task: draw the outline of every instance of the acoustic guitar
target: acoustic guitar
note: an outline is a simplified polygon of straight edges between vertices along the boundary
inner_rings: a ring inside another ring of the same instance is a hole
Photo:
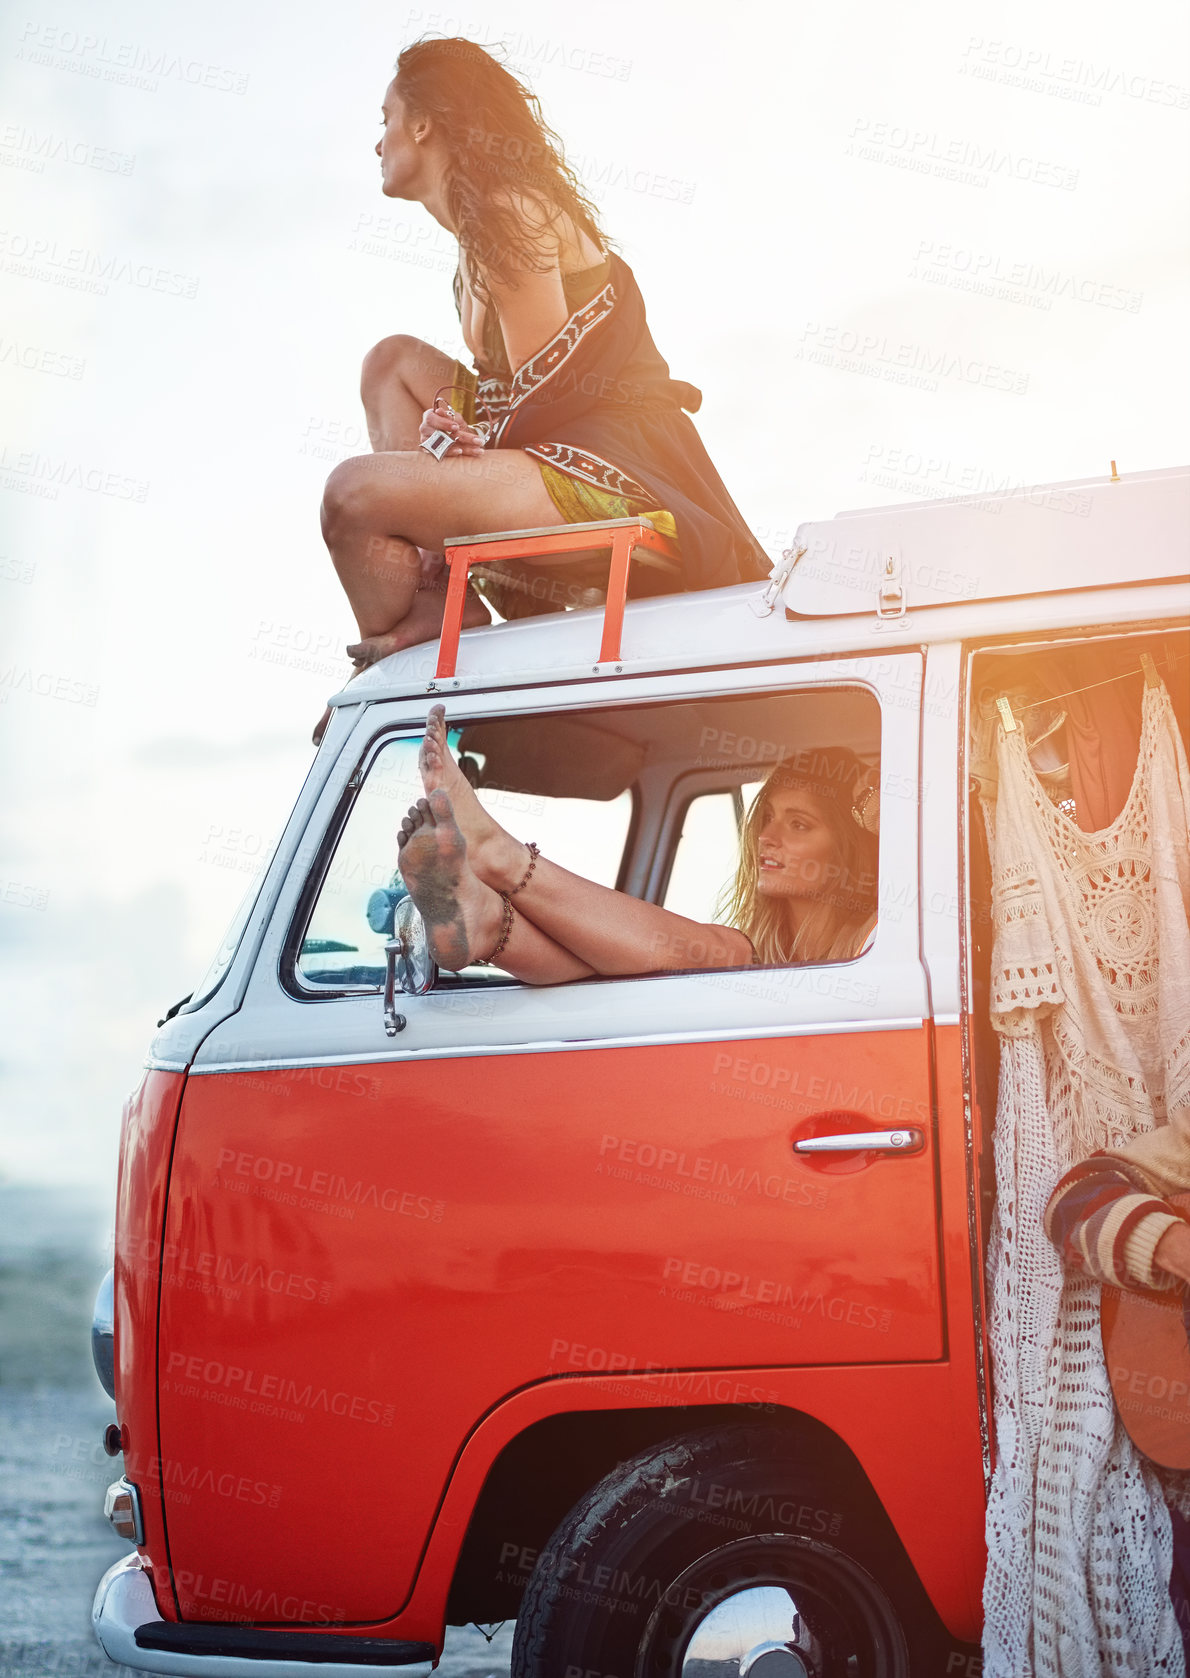
[[[1126,1431],[1138,1449],[1158,1465],[1181,1469],[1190,1468],[1190,1293],[1177,1288],[1167,1294],[1143,1293],[1104,1286],[1101,1291],[1101,1328],[1104,1357],[1117,1409]],[[1190,1192],[1169,1197],[1171,1204],[1184,1211],[1190,1210]]]

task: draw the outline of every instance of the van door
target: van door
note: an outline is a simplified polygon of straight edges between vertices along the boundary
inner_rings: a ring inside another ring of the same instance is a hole
[[[927,998],[917,932],[921,657],[916,652],[457,700],[504,824],[570,866],[662,896],[669,880],[728,873],[735,858],[715,857],[696,797],[737,798],[780,758],[830,736],[851,741],[880,771],[879,921],[872,945],[856,958],[811,966],[658,975],[534,989],[476,969],[424,996],[397,998],[405,1028],[386,1036],[379,987],[386,897],[400,892],[392,834],[412,797],[419,716],[405,704],[373,707],[360,717],[351,762],[324,796],[306,852],[314,862],[284,890],[240,1012],[208,1037],[188,1079],[172,1166],[161,1310],[160,1407],[163,1457],[196,1470],[164,1485],[169,1538],[182,1617],[379,1621],[402,1607],[458,1449],[488,1411],[525,1385],[602,1372],[593,1405],[632,1406],[644,1370],[664,1370],[673,1404],[762,1401],[772,1367],[909,1363],[943,1355]],[[835,1152],[829,1139],[860,1134],[870,1143]]]

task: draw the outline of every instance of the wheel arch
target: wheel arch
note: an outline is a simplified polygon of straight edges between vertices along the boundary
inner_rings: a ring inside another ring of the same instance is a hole
[[[837,1432],[809,1413],[777,1404],[578,1410],[558,1412],[530,1422],[508,1440],[494,1458],[470,1514],[453,1573],[446,1612],[447,1623],[488,1622],[515,1618],[529,1575],[553,1533],[577,1503],[609,1473],[642,1450],[682,1436],[733,1423],[763,1424],[781,1444],[837,1478],[840,1489],[867,1504],[874,1521],[882,1522],[898,1568],[920,1595],[923,1610],[933,1614],[927,1595],[859,1459]]]

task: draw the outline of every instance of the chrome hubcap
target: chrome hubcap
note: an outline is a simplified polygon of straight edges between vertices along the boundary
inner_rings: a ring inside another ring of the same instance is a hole
[[[817,1540],[771,1532],[730,1541],[698,1557],[674,1579],[650,1617],[639,1642],[634,1678],[862,1678],[904,1678],[904,1640],[891,1605],[876,1581],[853,1558]]]
[[[820,1670],[817,1643],[799,1610],[793,1591],[788,1585],[763,1585],[741,1588],[716,1605],[697,1626],[684,1653],[681,1669],[682,1678],[810,1678]]]

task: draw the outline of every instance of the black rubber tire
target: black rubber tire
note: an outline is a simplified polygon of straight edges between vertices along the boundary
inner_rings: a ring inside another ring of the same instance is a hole
[[[649,1448],[607,1475],[564,1519],[539,1557],[522,1599],[513,1645],[513,1678],[678,1678],[673,1606],[683,1606],[671,1589],[686,1570],[735,1541],[755,1534],[784,1534],[770,1548],[798,1565],[809,1559],[838,1585],[841,1615],[857,1628],[857,1657],[833,1659],[823,1678],[909,1678],[909,1656],[896,1589],[887,1586],[891,1550],[887,1520],[867,1488],[858,1489],[840,1465],[808,1462],[789,1435],[762,1422],[714,1426]],[[669,1636],[660,1635],[667,1617]]]

